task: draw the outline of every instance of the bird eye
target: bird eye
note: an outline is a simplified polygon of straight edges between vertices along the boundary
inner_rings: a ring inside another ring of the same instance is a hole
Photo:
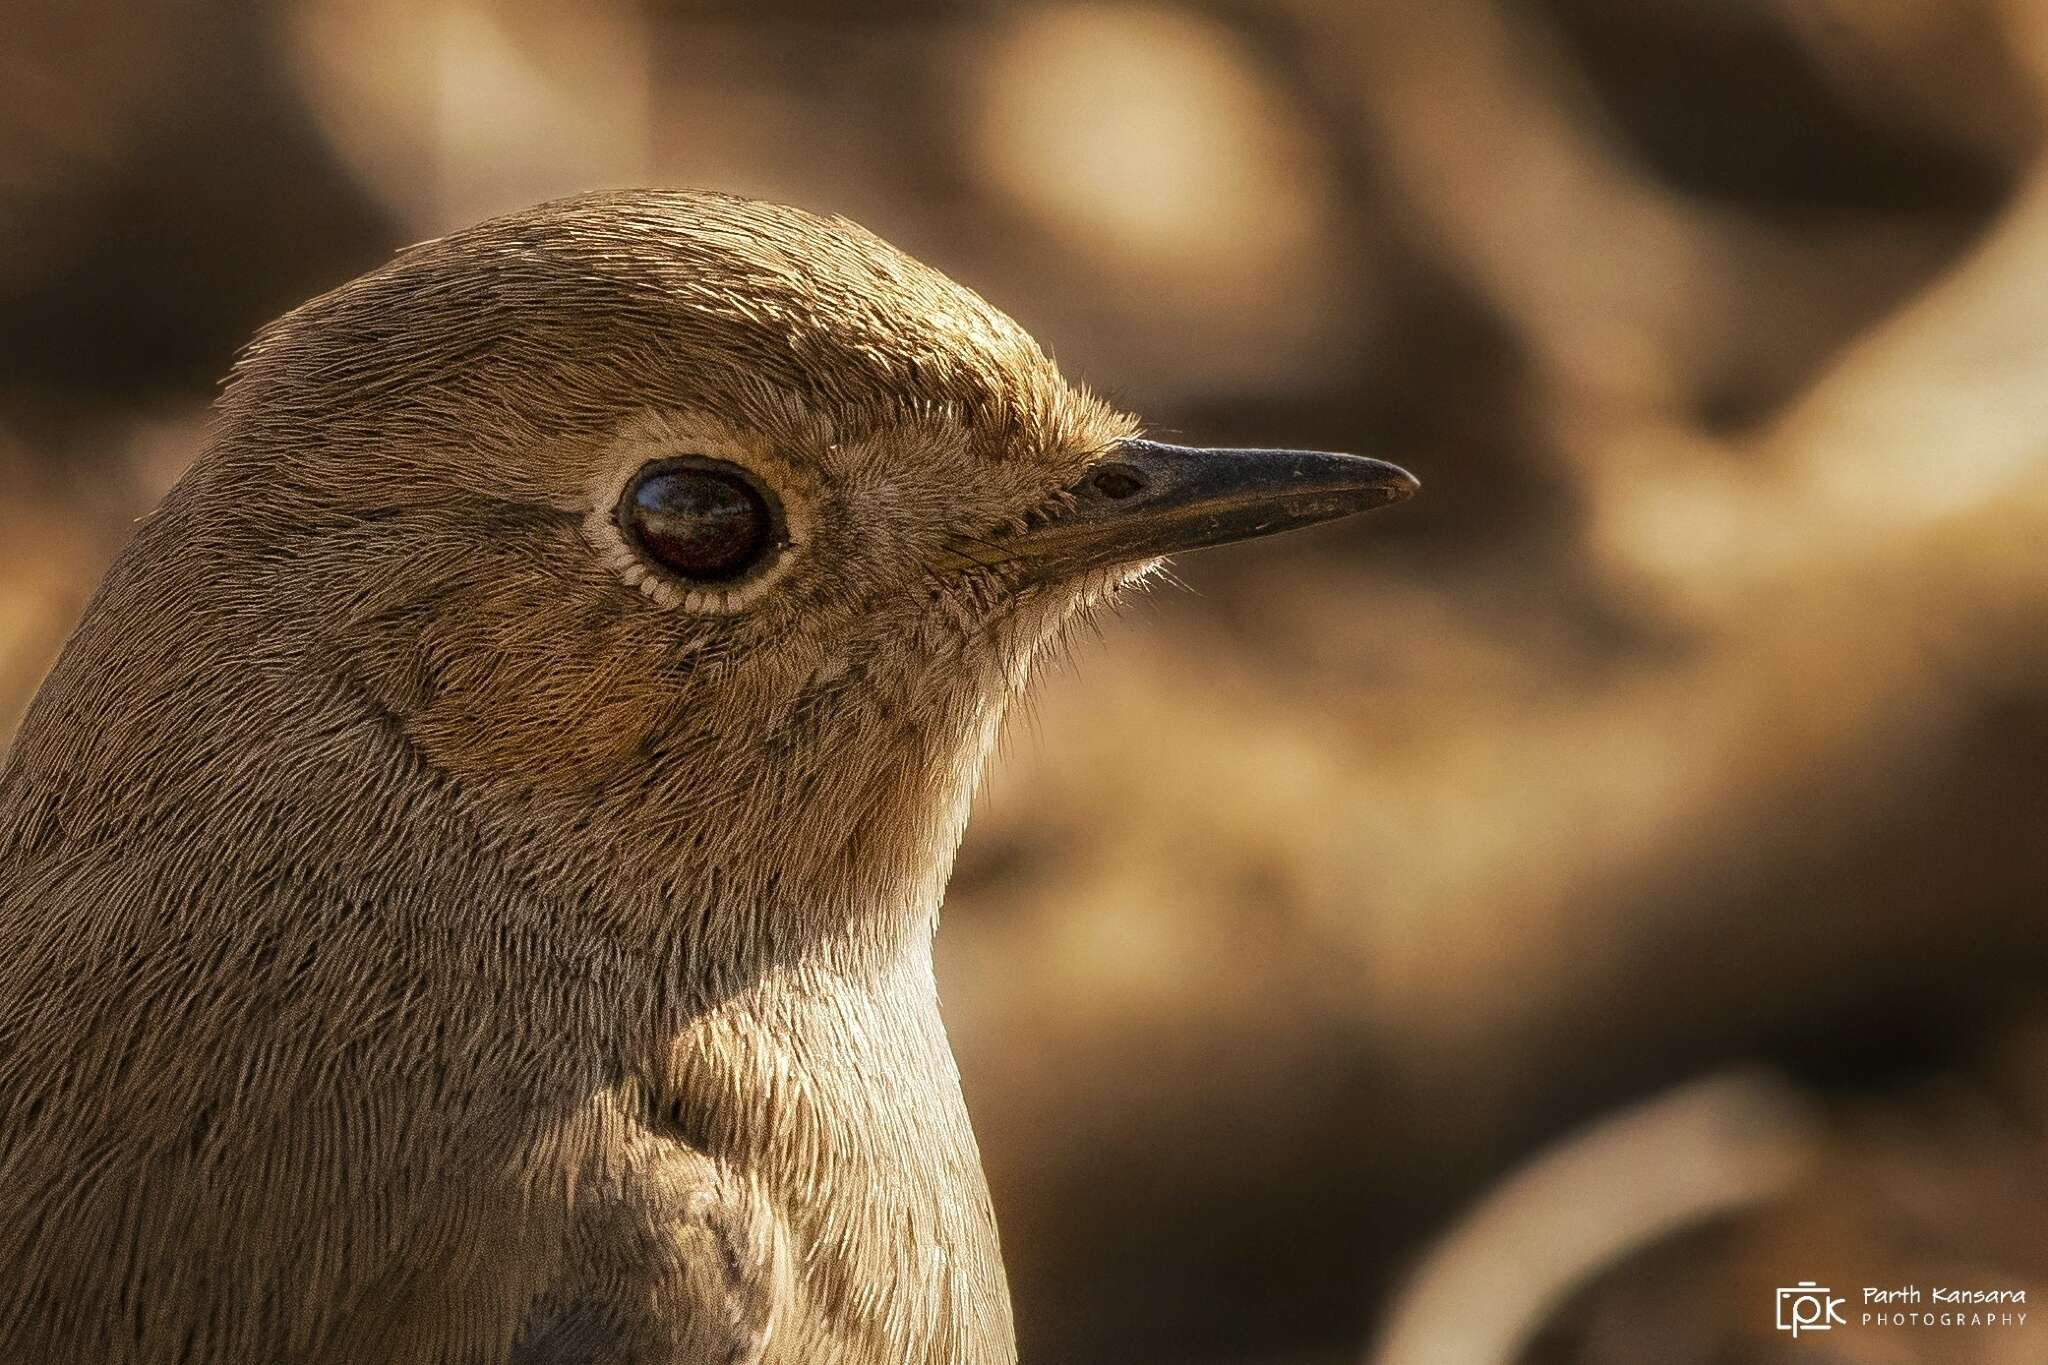
[[[618,526],[636,550],[672,573],[695,581],[726,582],[742,577],[786,542],[780,508],[770,491],[748,472],[728,462],[693,456],[655,462],[643,467],[625,490],[615,515]]]

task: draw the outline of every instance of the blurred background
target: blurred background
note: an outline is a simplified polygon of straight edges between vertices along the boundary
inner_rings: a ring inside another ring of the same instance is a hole
[[[2041,909],[2048,848],[2048,7],[2037,0],[1247,0],[1184,4],[630,3],[625,0],[10,0],[0,88],[0,729],[9,728],[125,532],[197,451],[215,382],[255,326],[414,241],[547,196],[627,183],[715,187],[849,215],[978,289],[1033,330],[1071,373],[1192,443],[1326,446],[1392,457],[1422,474],[1425,494],[1394,514],[1192,558],[1042,686],[983,799],[948,904],[940,978],[1000,1210],[1027,1361],[1133,1365],[2048,1360],[2048,1328],[1774,1331],[1776,1285],[2048,1287],[2048,1021]]]

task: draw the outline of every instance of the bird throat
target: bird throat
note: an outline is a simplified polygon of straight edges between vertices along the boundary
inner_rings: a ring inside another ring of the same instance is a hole
[[[735,1244],[765,1248],[749,1273],[779,1307],[765,1360],[1007,1365],[1016,1358],[1010,1304],[991,1205],[954,1058],[940,1016],[931,949],[938,908],[982,764],[1002,719],[999,701],[955,712],[952,731],[927,726],[889,770],[870,769],[862,798],[838,804],[863,813],[824,842],[805,844],[815,861],[712,880],[669,919],[670,989],[655,991],[610,1103],[627,1119],[638,1183],[657,1221],[662,1190],[717,1190],[717,1217],[731,1220]]]

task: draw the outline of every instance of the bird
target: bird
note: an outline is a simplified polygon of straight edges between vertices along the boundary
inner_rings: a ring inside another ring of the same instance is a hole
[[[263,328],[234,364],[201,451],[116,558],[26,712],[0,770],[0,1363],[392,1362],[396,1365],[1002,1365],[1018,1355],[992,1205],[938,1004],[931,949],[943,892],[985,759],[1037,662],[1171,555],[1397,503],[1418,486],[1403,469],[1362,455],[1170,446],[1063,375],[1022,328],[973,293],[847,220],[712,192],[639,189],[547,202],[417,245]]]

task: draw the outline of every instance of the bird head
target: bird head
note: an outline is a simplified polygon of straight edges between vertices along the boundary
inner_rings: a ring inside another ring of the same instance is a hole
[[[217,439],[166,509],[199,508],[222,596],[279,658],[358,700],[510,850],[554,874],[674,883],[685,866],[763,896],[796,884],[848,899],[936,901],[980,766],[1006,706],[1072,622],[1178,550],[1256,535],[1397,501],[1415,486],[1398,468],[1357,457],[1296,452],[1188,450],[1141,440],[1133,422],[1067,382],[1019,326],[968,291],[848,222],[730,197],[634,192],[560,201],[430,242],[285,317],[252,344],[223,399]]]

